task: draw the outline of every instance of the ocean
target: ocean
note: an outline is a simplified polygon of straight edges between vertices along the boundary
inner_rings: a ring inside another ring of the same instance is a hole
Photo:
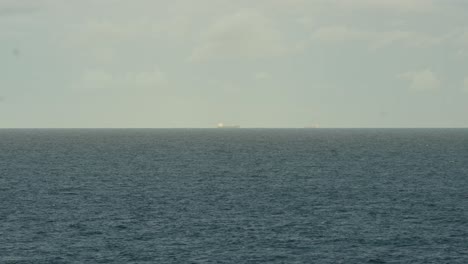
[[[278,263],[468,263],[468,129],[1,129],[0,134],[0,263]]]

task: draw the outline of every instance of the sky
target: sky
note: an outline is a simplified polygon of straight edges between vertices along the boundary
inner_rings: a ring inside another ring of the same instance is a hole
[[[246,127],[302,127],[315,125],[324,127],[468,127],[468,4],[466,0],[174,0],[0,0],[0,128],[117,128],[156,128],[215,127],[219,122]]]

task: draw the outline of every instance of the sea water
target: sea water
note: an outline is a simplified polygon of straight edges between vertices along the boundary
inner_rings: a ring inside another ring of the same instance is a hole
[[[468,129],[146,129],[2,129],[0,133],[0,263],[439,263],[468,263]]]

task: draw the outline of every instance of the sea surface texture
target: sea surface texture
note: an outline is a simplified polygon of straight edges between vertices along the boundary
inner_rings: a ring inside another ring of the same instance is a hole
[[[0,263],[280,263],[468,263],[468,129],[136,129],[132,130],[118,129],[22,130],[0,129]]]

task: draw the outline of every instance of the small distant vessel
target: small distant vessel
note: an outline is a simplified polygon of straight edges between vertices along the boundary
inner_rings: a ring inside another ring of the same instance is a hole
[[[313,128],[319,128],[319,125],[314,124],[314,125],[305,126],[304,128],[310,129]]]
[[[225,128],[223,129],[228,128],[240,128],[240,126],[238,125],[226,125],[223,123],[218,123],[217,128]]]

